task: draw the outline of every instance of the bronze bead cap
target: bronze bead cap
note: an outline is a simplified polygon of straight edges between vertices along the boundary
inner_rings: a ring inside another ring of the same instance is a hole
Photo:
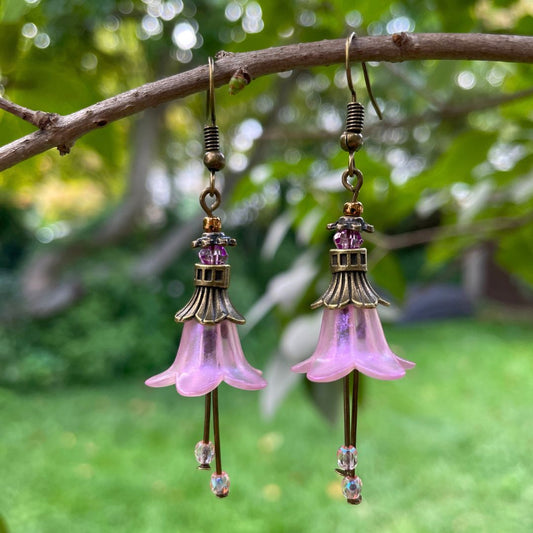
[[[231,301],[227,291],[230,281],[230,264],[211,264],[195,263],[194,278],[195,289],[193,295],[185,306],[175,314],[175,322],[184,322],[193,318],[204,325],[214,325],[226,319],[238,324],[245,324],[245,318],[236,310]],[[236,246],[236,239],[226,236],[222,231],[207,231],[200,237],[192,242],[192,248],[213,248],[219,246]],[[204,228],[209,225],[220,228],[217,222],[204,220]]]
[[[313,310],[323,306],[329,309],[340,309],[348,305],[353,305],[359,308],[375,308],[378,304],[391,305],[387,301],[380,297],[378,293],[374,290],[367,278],[367,248],[340,249],[334,248],[329,250],[330,269],[332,276],[329,286],[321,297],[310,305]],[[372,233],[375,227],[366,223],[362,217],[341,216],[336,222],[327,225],[328,230],[337,231],[347,230]]]

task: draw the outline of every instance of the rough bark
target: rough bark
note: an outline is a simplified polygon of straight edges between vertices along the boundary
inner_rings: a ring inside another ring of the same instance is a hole
[[[54,147],[58,148],[61,154],[67,154],[77,139],[89,132],[109,123],[170,101],[207,89],[209,68],[205,65],[128,91],[66,116],[29,110],[11,104],[2,98],[0,107],[37,125],[39,130],[0,148],[0,171]],[[392,62],[429,59],[448,60],[464,59],[469,60],[500,61],[533,63],[533,37],[509,35],[469,34],[410,34],[402,33],[385,36],[361,37],[353,40],[351,55],[354,61],[383,61]],[[235,72],[241,70],[253,79],[265,75],[300,68],[305,68],[344,62],[344,39],[339,39],[291,45],[244,53],[230,54],[222,52],[218,54],[215,73],[215,85],[220,86],[227,83]]]

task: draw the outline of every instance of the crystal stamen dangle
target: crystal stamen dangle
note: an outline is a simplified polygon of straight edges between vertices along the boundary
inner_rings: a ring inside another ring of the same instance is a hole
[[[337,471],[342,477],[342,492],[349,504],[359,504],[362,500],[362,480],[354,473],[358,462],[358,454],[356,446],[358,397],[360,373],[382,380],[395,380],[404,376],[406,370],[416,366],[412,362],[401,359],[393,353],[387,344],[376,308],[379,304],[389,305],[372,287],[367,278],[367,250],[363,247],[362,232],[373,232],[374,228],[363,219],[363,204],[357,200],[363,183],[363,174],[355,165],[355,152],[361,148],[363,141],[362,133],[364,117],[364,107],[357,100],[351,77],[349,50],[355,34],[351,33],[346,42],[346,75],[352,98],[347,107],[347,119],[346,128],[340,139],[341,148],[349,153],[348,167],[342,174],[342,184],[352,195],[351,201],[345,203],[342,216],[336,221],[327,225],[328,230],[335,231],[333,239],[335,246],[329,253],[332,278],[328,287],[322,296],[310,306],[314,309],[324,306],[322,323],[317,347],[312,356],[292,368],[294,372],[306,373],[308,380],[315,382],[330,382],[343,379],[344,441],[337,451]],[[365,63],[361,63],[370,98],[380,119],[381,114],[372,94]],[[354,183],[349,182],[349,178],[355,178]]]
[[[199,249],[199,262],[195,264],[194,273],[195,290],[189,301],[175,316],[175,321],[184,323],[183,331],[174,363],[165,371],[146,380],[146,385],[153,387],[175,385],[178,393],[186,397],[205,396],[205,405],[203,438],[195,445],[194,454],[201,470],[209,470],[211,461],[215,459],[215,472],[211,475],[210,490],[220,499],[229,495],[230,481],[228,474],[222,470],[220,438],[218,388],[222,381],[234,387],[246,390],[258,390],[267,386],[261,372],[254,368],[246,361],[235,325],[245,323],[245,319],[234,307],[227,293],[230,277],[230,266],[227,262],[226,246],[236,246],[236,240],[222,233],[221,219],[213,215],[213,211],[221,204],[221,193],[216,187],[216,172],[225,167],[224,157],[220,149],[219,132],[216,123],[214,100],[214,61],[209,57],[209,89],[207,95],[208,123],[204,128],[205,153],[203,161],[210,173],[209,185],[200,194],[200,204],[207,216],[203,219],[203,236],[193,241],[192,246]],[[214,442],[210,442],[210,429],[212,419]],[[212,199],[209,206],[208,198]]]

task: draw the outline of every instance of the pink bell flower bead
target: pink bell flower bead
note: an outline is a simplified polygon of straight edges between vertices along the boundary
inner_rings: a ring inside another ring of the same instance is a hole
[[[353,305],[349,305],[341,309],[325,309],[323,316],[318,344],[316,349],[311,357],[292,367],[293,372],[306,373],[309,380],[317,382],[331,382],[342,378],[355,370],[374,378],[382,380],[393,380],[401,378],[405,375],[405,370],[414,367],[415,363],[397,357],[389,347],[385,338],[377,310],[373,308],[365,309],[357,308]]]
[[[236,324],[228,320],[224,320],[214,325],[203,325],[193,319],[185,322],[179,348],[174,362],[167,370],[148,379],[145,384],[151,387],[160,387],[175,385],[179,394],[186,396],[202,396],[212,391],[223,381],[231,386],[245,390],[258,390],[264,388],[267,384],[262,376],[262,372],[251,366],[247,361],[242,350]]]

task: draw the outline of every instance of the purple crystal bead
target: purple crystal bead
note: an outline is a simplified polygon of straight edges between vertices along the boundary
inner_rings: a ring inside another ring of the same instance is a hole
[[[220,265],[225,264],[228,256],[228,254],[224,246],[218,245],[210,245],[201,249],[199,253],[199,257],[202,264],[216,265]]]
[[[361,247],[364,241],[359,232],[354,230],[345,229],[335,233],[333,240],[335,244],[338,249],[355,249]]]

